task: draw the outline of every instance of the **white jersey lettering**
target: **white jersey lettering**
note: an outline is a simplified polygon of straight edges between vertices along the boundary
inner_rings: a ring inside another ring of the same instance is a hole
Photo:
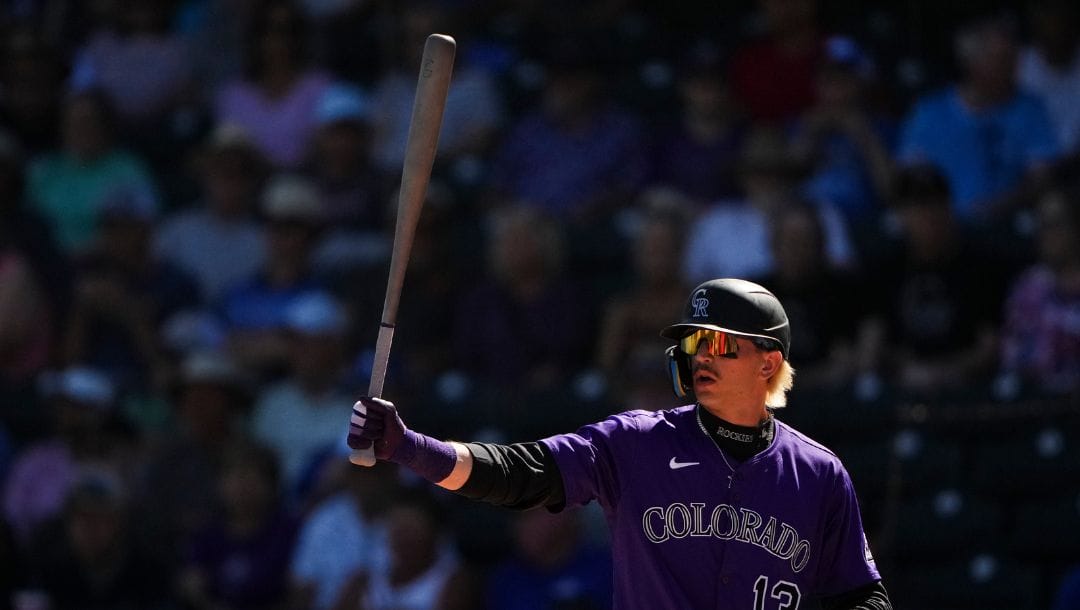
[[[794,527],[771,516],[764,519],[758,512],[745,508],[738,509],[727,504],[719,504],[706,513],[706,503],[692,502],[688,505],[683,503],[673,503],[665,507],[657,506],[647,508],[642,515],[642,528],[647,539],[652,543],[659,544],[688,537],[714,537],[720,540],[735,540],[758,547],[778,558],[788,561],[794,573],[801,572],[808,565],[812,552],[810,542],[801,536]]]

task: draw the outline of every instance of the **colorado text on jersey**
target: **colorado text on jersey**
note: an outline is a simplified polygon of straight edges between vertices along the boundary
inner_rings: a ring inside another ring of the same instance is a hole
[[[734,540],[760,547],[776,557],[790,561],[793,572],[799,573],[807,564],[811,555],[811,544],[793,527],[770,516],[765,520],[755,511],[745,508],[737,508],[727,504],[718,504],[706,515],[706,503],[692,502],[688,504],[672,503],[666,507],[656,506],[646,509],[643,514],[642,525],[646,537],[652,542],[657,544],[687,537],[713,537],[723,540]]]

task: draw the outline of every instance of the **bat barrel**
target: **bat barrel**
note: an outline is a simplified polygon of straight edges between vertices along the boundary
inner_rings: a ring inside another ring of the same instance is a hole
[[[410,124],[399,192],[395,236],[382,319],[384,324],[395,324],[403,281],[435,158],[456,48],[455,39],[441,34],[431,34],[425,43]]]

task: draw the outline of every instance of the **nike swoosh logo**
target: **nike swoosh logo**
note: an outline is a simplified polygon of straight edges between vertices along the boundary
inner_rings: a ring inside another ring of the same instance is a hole
[[[701,462],[678,462],[676,458],[672,457],[669,463],[669,469],[675,470],[691,466],[699,465]]]

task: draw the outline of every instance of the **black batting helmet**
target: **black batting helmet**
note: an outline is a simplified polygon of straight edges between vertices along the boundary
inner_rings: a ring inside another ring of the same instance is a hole
[[[714,330],[751,339],[779,350],[786,360],[789,353],[791,336],[787,315],[777,297],[765,288],[755,283],[739,279],[725,278],[711,280],[697,286],[690,294],[681,321],[665,328],[660,333],[663,337],[677,341],[687,335],[699,329]],[[677,348],[668,349],[669,363],[675,393],[681,397],[689,392],[689,358],[682,356]]]

